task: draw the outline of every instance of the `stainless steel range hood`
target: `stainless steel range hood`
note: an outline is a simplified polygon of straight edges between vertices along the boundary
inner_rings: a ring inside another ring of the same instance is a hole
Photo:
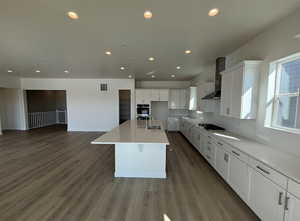
[[[215,83],[215,90],[214,92],[207,95],[202,98],[204,100],[210,100],[214,99],[216,100],[221,98],[221,82],[222,78],[221,76],[221,72],[225,70],[226,60],[226,58],[224,57],[220,57],[216,59],[216,66]]]

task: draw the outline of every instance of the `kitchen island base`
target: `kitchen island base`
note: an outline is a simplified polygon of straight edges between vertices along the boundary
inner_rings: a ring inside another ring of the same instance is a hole
[[[140,178],[166,178],[166,144],[150,143],[145,144],[123,143],[115,144],[115,177]]]

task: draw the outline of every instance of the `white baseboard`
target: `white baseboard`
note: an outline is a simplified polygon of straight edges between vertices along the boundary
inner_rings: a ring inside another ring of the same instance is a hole
[[[163,179],[167,178],[166,173],[167,172],[138,172],[120,171],[115,171],[114,177],[135,178],[158,178]]]

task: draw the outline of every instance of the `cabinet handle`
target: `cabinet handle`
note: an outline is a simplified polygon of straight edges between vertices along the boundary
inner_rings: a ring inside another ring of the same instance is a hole
[[[284,206],[286,211],[289,210],[288,206],[289,208],[289,203],[290,197],[286,197],[285,202],[285,206]]]
[[[237,156],[240,156],[240,154],[234,151],[231,152]]]
[[[209,159],[210,159],[210,156],[208,155],[205,156]]]
[[[211,144],[211,142],[208,142],[208,144]]]
[[[256,166],[257,168],[258,169],[265,173],[269,175],[270,173],[270,172],[264,169],[259,166]]]
[[[280,192],[279,194],[278,205],[282,205],[282,200],[283,192]]]
[[[219,142],[217,143],[221,146],[223,146],[223,144]]]
[[[228,154],[226,152],[224,155],[224,161],[227,162],[228,162]]]

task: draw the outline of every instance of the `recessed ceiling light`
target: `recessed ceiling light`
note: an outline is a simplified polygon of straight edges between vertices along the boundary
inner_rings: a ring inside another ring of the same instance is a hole
[[[155,75],[152,75],[151,78],[155,78]]]
[[[77,13],[73,11],[69,11],[67,14],[70,19],[75,20],[79,19],[79,17]]]
[[[38,73],[42,72],[39,70],[34,71],[37,73]]]
[[[177,66],[176,69],[179,70],[181,69],[181,66]]]
[[[150,61],[154,61],[156,59],[153,57],[149,57],[148,60]]]
[[[185,50],[185,54],[191,54],[193,52],[190,50]]]
[[[219,14],[219,9],[218,8],[214,8],[210,10],[208,14],[209,16],[213,17]]]
[[[6,72],[11,73],[13,72],[13,70],[9,70]]]
[[[129,75],[128,78],[132,78],[132,75]]]
[[[64,70],[64,73],[68,74],[70,72],[68,70]]]
[[[112,52],[110,51],[106,51],[105,54],[108,55],[112,55]]]
[[[125,67],[121,66],[123,67],[120,67],[121,72],[122,71],[125,70]]]
[[[175,75],[173,74],[170,76],[173,78],[175,78]]]
[[[144,12],[144,18],[147,19],[151,19],[152,17],[153,16],[151,11],[148,10]]]
[[[298,34],[293,37],[296,39],[300,39],[300,34]]]

